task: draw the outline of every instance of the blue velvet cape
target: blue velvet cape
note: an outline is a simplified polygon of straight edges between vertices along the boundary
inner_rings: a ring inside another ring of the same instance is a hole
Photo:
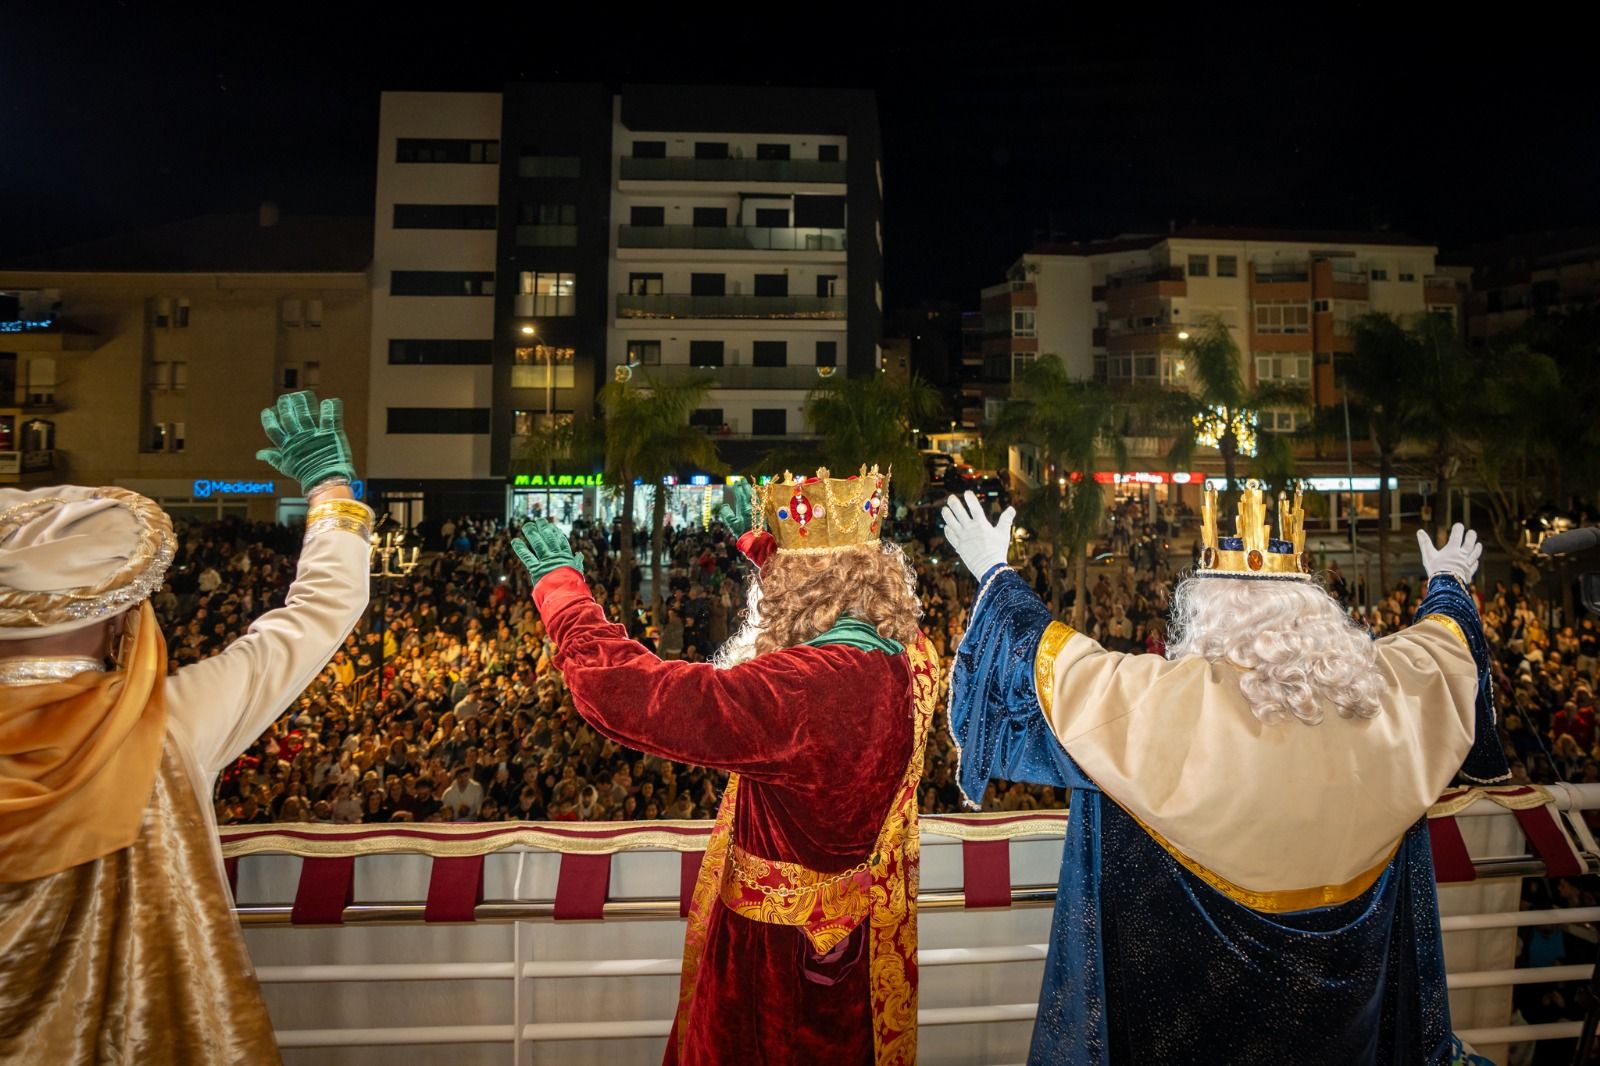
[[[1367,892],[1345,904],[1286,914],[1260,914],[1220,894],[1182,867],[1091,781],[1065,752],[1045,720],[1034,689],[1034,656],[1050,619],[1048,609],[1015,573],[993,571],[956,657],[949,720],[962,754],[958,780],[968,799],[981,797],[991,776],[1070,788],[1071,814],[1030,1059],[1035,1064],[1166,1066],[1191,1063],[1279,1066],[1290,1063],[1448,1064],[1452,1043],[1431,851],[1424,817],[1408,831],[1388,868]],[[1487,686],[1488,657],[1475,604],[1458,584],[1444,577],[1433,582],[1416,615],[1445,613],[1463,627],[1480,671],[1477,741],[1466,767],[1494,780],[1503,769]]]

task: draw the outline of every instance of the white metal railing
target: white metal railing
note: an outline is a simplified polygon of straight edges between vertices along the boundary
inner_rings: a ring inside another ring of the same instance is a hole
[[[510,1024],[414,1024],[423,1019],[402,1015],[411,1024],[340,1028],[282,1025],[276,1034],[283,1049],[302,1049],[316,1061],[339,1061],[340,1057],[318,1058],[316,1049],[456,1045],[510,1046],[513,1063],[538,1062],[536,1047],[565,1060],[575,1055],[575,1042],[592,1043],[596,1061],[607,1061],[611,1054],[596,1049],[618,1047],[617,1058],[627,1057],[617,1041],[662,1039],[670,1030],[670,1016],[569,1020],[573,1015],[533,1018],[543,988],[554,994],[567,981],[673,980],[680,974],[680,958],[664,944],[602,958],[534,958],[535,944],[552,929],[553,899],[491,900],[477,906],[474,926],[512,925],[508,957],[475,961],[381,961],[262,963],[256,970],[265,989],[373,985],[393,990],[408,983],[443,983],[469,990],[462,982],[488,981],[509,989],[514,1007]],[[1028,983],[1036,979],[1026,967],[1041,965],[1049,949],[1040,930],[1016,943],[923,947],[917,961],[933,975],[949,967],[997,967]],[[1600,906],[1529,911],[1509,910],[1443,915],[1442,933],[1473,935],[1538,926],[1600,924]],[[919,1011],[918,1026],[946,1028],[1032,1023],[1036,1002],[1017,1002],[1018,988],[988,1003],[925,1006]],[[1587,964],[1515,969],[1481,965],[1477,969],[1448,973],[1448,988],[1457,993],[1586,980],[1593,971]],[[918,895],[925,923],[953,914],[1001,916],[1039,914],[1055,903],[1053,884],[1012,884],[1012,909],[966,911],[963,890],[932,890]],[[1576,1021],[1534,1025],[1495,1025],[1481,1014],[1458,1034],[1478,1048],[1577,1037],[1582,1025]],[[1579,812],[1600,807],[1600,785],[1557,785],[1549,790],[1591,872],[1600,867],[1600,851]],[[329,937],[381,932],[384,925],[420,926],[424,904],[392,901],[355,904],[343,912],[349,931]],[[677,898],[615,898],[605,904],[605,922],[580,925],[591,930],[636,922],[676,923],[680,909]],[[1479,885],[1504,885],[1544,873],[1544,864],[1530,855],[1506,852],[1473,857]],[[289,907],[246,903],[239,908],[241,921],[253,936],[289,925]],[[1475,822],[1490,817],[1511,818],[1505,809],[1481,801],[1454,815]],[[924,856],[953,844],[955,840],[926,839]],[[532,856],[536,849],[510,848]]]

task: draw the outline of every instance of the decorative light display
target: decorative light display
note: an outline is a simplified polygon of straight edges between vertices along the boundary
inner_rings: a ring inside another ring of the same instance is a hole
[[[1243,409],[1235,410],[1230,423],[1225,407],[1217,406],[1193,418],[1196,444],[1207,447],[1218,447],[1231,428],[1238,454],[1252,458],[1257,451],[1256,428],[1257,417],[1255,412]]]

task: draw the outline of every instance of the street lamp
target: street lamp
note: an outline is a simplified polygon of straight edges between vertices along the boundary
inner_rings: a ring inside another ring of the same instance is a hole
[[[386,648],[388,637],[387,602],[388,584],[394,579],[407,576],[418,566],[420,549],[414,545],[406,547],[407,533],[391,514],[385,513],[375,526],[369,540],[369,577],[379,593],[375,598],[377,602],[377,614],[382,623],[379,646],[380,654],[378,685],[380,698],[383,694],[383,675],[386,664]]]
[[[545,391],[546,397],[544,426],[547,432],[553,432],[553,396],[554,388],[553,371],[554,349],[546,346],[535,344],[533,349],[536,356],[540,355],[540,349],[544,347],[543,360],[546,365],[546,376]],[[550,490],[552,471],[552,462],[551,449],[547,445],[545,449],[545,484],[546,494],[544,518],[548,521],[551,517],[551,499]],[[525,323],[519,328],[522,336],[531,338],[536,336],[537,326],[533,323]]]

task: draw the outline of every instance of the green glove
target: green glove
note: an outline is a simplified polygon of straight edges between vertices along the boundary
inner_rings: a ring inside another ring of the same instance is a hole
[[[313,419],[311,407],[316,398],[311,391],[300,391],[280,396],[275,407],[263,409],[261,413],[262,426],[275,448],[258,450],[255,457],[266,462],[279,472],[298,481],[304,494],[309,494],[315,486],[333,477],[342,477],[349,481],[355,481],[352,450],[342,424],[342,401],[332,398],[321,401],[319,418]]]
[[[726,504],[719,505],[716,515],[738,537],[749,531],[753,523],[753,493],[748,481],[742,480],[735,483],[732,487],[734,503],[732,507]]]
[[[569,567],[583,573],[583,560],[572,548],[567,536],[552,522],[540,518],[523,523],[518,536],[512,539],[512,549],[527,570],[532,584],[536,585],[543,577],[560,568]]]

